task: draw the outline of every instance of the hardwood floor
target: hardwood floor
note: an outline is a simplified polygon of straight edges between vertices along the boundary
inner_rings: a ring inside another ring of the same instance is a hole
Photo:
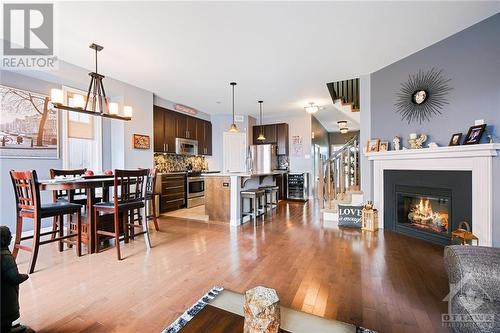
[[[21,321],[31,326],[38,332],[159,332],[210,288],[216,284],[240,293],[259,284],[277,289],[283,306],[351,323],[384,332],[427,332],[442,331],[440,315],[447,310],[447,303],[442,301],[448,290],[442,257],[442,247],[388,232],[366,233],[356,230],[322,229],[319,211],[313,203],[280,203],[278,214],[257,225],[247,224],[238,228],[174,218],[161,218],[160,223],[161,232],[152,232],[153,249],[147,252],[142,236],[122,247],[123,261],[118,262],[113,247],[99,254],[76,257],[73,249],[58,253],[56,244],[41,247],[35,273],[20,287]],[[22,251],[18,258],[19,269],[26,272],[29,254]]]

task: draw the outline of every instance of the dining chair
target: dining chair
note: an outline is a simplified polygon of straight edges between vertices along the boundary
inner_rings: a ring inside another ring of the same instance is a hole
[[[146,219],[152,219],[154,223],[155,229],[156,231],[160,231],[158,221],[156,214],[156,198],[160,194],[155,192],[156,188],[156,183],[157,173],[155,168],[149,169],[146,185],[146,205],[150,200],[151,204],[151,208],[148,215],[147,214]]]
[[[53,202],[64,201],[75,203],[82,205],[85,210],[87,199],[85,189],[77,189],[73,190],[57,190],[53,191]],[[84,175],[87,169],[83,168],[81,169],[49,169],[49,175],[51,179],[61,176],[73,176],[75,177]],[[55,216],[53,219],[53,223],[52,230],[57,230],[59,222],[59,216]],[[69,229],[73,231],[76,226],[70,218],[69,225]],[[52,234],[52,240],[55,236],[55,234]]]
[[[151,244],[147,219],[141,217],[139,223],[129,214],[135,210],[145,210],[145,181],[149,171],[148,169],[141,169],[137,170],[114,170],[114,196],[113,201],[110,201],[94,204],[94,219],[95,241],[96,253],[99,253],[99,236],[114,237],[118,260],[121,260],[120,241],[120,234],[123,233],[123,239],[125,243],[128,243],[131,230],[139,228],[144,232],[145,241],[147,246],[151,249]],[[102,218],[108,214],[113,214],[113,224],[108,226]]]
[[[39,184],[37,174],[35,170],[29,171],[17,171],[11,170],[10,174],[15,193],[16,207],[16,232],[13,250],[13,257],[16,258],[19,250],[23,250],[31,252],[31,257],[28,272],[30,274],[34,272],[39,249],[40,246],[53,242],[59,242],[59,251],[63,252],[63,241],[70,238],[76,238],[76,251],[78,256],[81,256],[81,205],[74,203],[62,201],[46,204],[41,204]],[[62,222],[56,230],[41,233],[41,222],[43,218],[59,216],[60,221],[64,221],[64,215],[76,214],[77,222],[77,233],[64,235],[64,229]],[[23,223],[25,218],[33,220],[33,235],[22,237]],[[32,247],[21,245],[21,241],[33,239],[33,243]],[[54,234],[58,232],[58,237],[45,240],[40,239],[44,236]]]

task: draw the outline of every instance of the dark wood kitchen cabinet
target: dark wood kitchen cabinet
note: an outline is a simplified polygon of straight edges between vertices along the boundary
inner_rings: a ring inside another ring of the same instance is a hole
[[[271,124],[263,125],[263,132],[266,139],[263,141],[257,141],[257,137],[258,137],[261,131],[261,126],[257,125],[253,126],[253,144],[257,145],[262,144],[277,144],[277,155],[288,155],[289,149],[289,141],[288,124],[284,123],[279,124]]]
[[[154,152],[167,153],[175,153],[176,122],[175,115],[171,112],[169,112],[162,108],[154,106],[153,119],[153,129],[154,127],[153,144]]]
[[[198,143],[198,153],[202,155],[212,155],[212,126],[211,122],[200,119],[197,119],[196,126],[196,135]]]
[[[154,148],[154,152],[165,153],[175,153],[175,139],[180,138],[189,139],[198,141],[198,151],[199,155],[212,155],[212,126],[211,122],[193,117],[157,106],[154,106],[153,124],[154,132],[153,144]]]
[[[277,154],[280,155],[288,155],[289,153],[289,127],[287,123],[276,124]]]
[[[264,128],[264,135],[266,139],[264,142],[264,144],[276,144],[277,142],[276,129],[276,125],[274,124],[270,124],[272,125],[265,125]]]
[[[160,209],[160,212],[166,212],[186,207],[186,173],[180,173],[178,174],[162,174],[161,177]]]

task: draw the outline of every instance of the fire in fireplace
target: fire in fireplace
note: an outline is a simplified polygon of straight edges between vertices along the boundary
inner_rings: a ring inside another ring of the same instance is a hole
[[[403,170],[384,170],[384,227],[389,230],[443,245],[449,245],[451,241],[451,234],[458,226],[461,221],[468,221],[471,225],[472,208],[472,173],[468,171]]]
[[[398,222],[417,229],[439,233],[448,234],[448,230],[450,210],[450,201],[449,197],[443,196],[424,196],[416,194],[405,193],[397,192],[398,200]]]

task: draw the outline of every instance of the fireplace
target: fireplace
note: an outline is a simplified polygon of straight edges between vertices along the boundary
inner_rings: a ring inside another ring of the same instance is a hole
[[[472,224],[472,201],[471,194],[472,180],[471,173],[466,171],[439,171],[387,170],[384,174],[384,186],[386,190],[384,202],[384,228],[442,245],[450,244],[450,238],[451,232],[457,229],[459,223],[464,220]]]

